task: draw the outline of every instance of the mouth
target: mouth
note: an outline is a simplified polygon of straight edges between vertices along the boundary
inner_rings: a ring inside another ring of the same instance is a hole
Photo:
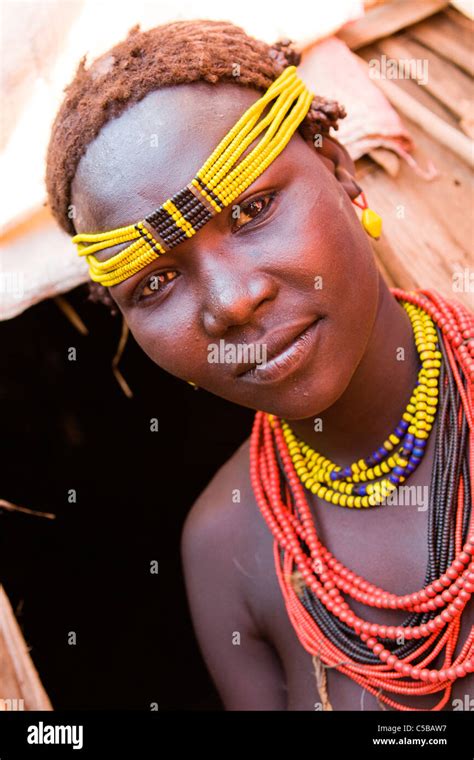
[[[319,324],[324,318],[319,317],[295,333],[295,329],[288,329],[284,335],[268,342],[268,351],[265,363],[253,363],[237,372],[237,377],[246,380],[268,383],[281,380],[301,366],[314,347],[319,333]],[[264,341],[262,345],[267,346]]]

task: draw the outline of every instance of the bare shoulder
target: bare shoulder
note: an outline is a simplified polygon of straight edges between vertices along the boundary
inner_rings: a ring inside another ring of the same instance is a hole
[[[261,601],[269,590],[262,587],[271,572],[272,554],[271,534],[257,506],[251,483],[249,465],[250,440],[248,437],[217,472],[190,509],[183,528],[181,543],[181,552],[185,575],[189,579],[193,577],[197,567],[206,580],[206,584],[213,584],[217,576],[220,583],[226,587],[249,613],[257,631],[259,624]]]
[[[186,519],[181,539],[181,552],[186,590],[195,632],[205,661],[226,709],[256,709],[285,710],[287,700],[285,675],[280,661],[274,649],[261,633],[260,610],[262,606],[258,601],[267,596],[263,590],[269,576],[259,564],[262,553],[261,541],[268,542],[262,554],[271,557],[268,532],[254,499],[249,473],[249,441],[248,438],[219,470],[193,505]]]
[[[231,554],[238,563],[242,545],[247,545],[253,534],[252,523],[257,511],[249,475],[249,438],[247,438],[228,460],[220,468],[193,504],[186,518],[182,534],[182,549],[183,557],[190,552],[206,549],[212,550],[215,563]]]
[[[228,460],[219,469],[191,507],[185,523],[186,530],[204,525],[225,528],[225,524],[230,520],[237,520],[241,511],[237,505],[247,501],[252,490],[249,475],[249,447],[250,441],[248,437]]]

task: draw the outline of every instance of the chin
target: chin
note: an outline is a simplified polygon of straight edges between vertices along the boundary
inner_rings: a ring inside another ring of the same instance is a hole
[[[262,411],[275,415],[288,421],[315,418],[320,415],[337,401],[343,393],[347,386],[336,381],[334,377],[328,379],[327,383],[322,381],[321,375],[317,381],[306,384],[298,382],[292,384],[288,382],[287,387],[275,388],[272,393],[262,393],[262,403],[258,408]]]

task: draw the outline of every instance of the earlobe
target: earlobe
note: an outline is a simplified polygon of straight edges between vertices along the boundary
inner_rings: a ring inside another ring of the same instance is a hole
[[[321,144],[316,147],[318,154],[328,168],[343,186],[351,200],[360,194],[361,189],[354,179],[355,170],[355,166],[353,161],[344,147],[334,139],[328,136],[324,136],[321,141]]]
[[[337,166],[335,170],[335,176],[343,186],[352,201],[359,196],[362,191],[362,189],[357,183],[352,175],[347,169],[342,166]]]
[[[375,239],[380,238],[382,227],[382,221],[380,216],[369,207],[362,189],[354,179],[355,169],[354,163],[344,146],[332,138],[324,136],[320,144],[316,148],[319,156],[331,173],[333,173],[338,181],[342,186],[353,203],[362,209],[362,216],[361,221],[362,225],[368,234]]]
[[[362,209],[361,223],[368,234],[375,239],[379,239],[382,229],[382,219],[376,212],[369,208],[364,193],[362,189],[355,180],[352,172],[340,163],[335,168],[335,175],[347,193],[353,203]],[[353,163],[344,148],[341,148],[342,155],[347,157],[345,163],[349,162],[355,173],[355,168]]]

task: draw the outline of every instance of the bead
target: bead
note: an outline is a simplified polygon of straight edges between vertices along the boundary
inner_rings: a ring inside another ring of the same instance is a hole
[[[376,239],[380,237],[382,229],[382,221],[380,216],[370,208],[365,208],[362,213],[362,217],[361,221],[364,228],[368,233],[372,237]]]
[[[168,247],[173,247],[187,238],[192,237],[199,228],[227,205],[258,177],[285,147],[289,139],[309,111],[314,97],[297,75],[295,66],[291,65],[286,67],[265,92],[240,118],[219,144],[186,188],[177,192],[144,220],[157,229]],[[149,264],[155,258],[164,253],[167,249],[147,231],[142,221],[122,228],[96,234],[82,233],[72,238],[79,254],[87,257],[91,279],[108,287],[118,284]],[[270,139],[265,142],[260,141],[244,159],[232,168],[249,143],[249,128],[252,127],[250,142],[270,123],[267,117],[258,120],[270,102],[276,98],[272,118],[283,120]],[[98,251],[111,247],[119,242],[131,242],[119,253],[102,263],[93,255]],[[143,244],[149,246],[151,250],[143,251]],[[163,228],[167,217],[170,227]]]
[[[463,547],[461,538],[465,525],[465,502],[461,483],[456,494],[449,494],[453,505],[449,515],[453,532],[449,535],[457,551],[448,568],[439,553],[447,550],[435,540],[433,561],[443,566],[443,573],[423,589],[399,596],[382,589],[345,567],[322,545],[305,494],[304,473],[325,483],[328,503],[337,495],[341,506],[344,485],[359,484],[349,496],[357,507],[365,501],[364,489],[377,499],[392,488],[386,477],[377,483],[371,472],[371,459],[392,469],[403,467],[402,447],[419,449],[419,455],[409,459],[413,468],[424,456],[427,436],[419,425],[423,418],[416,419],[391,455],[376,452],[346,472],[296,438],[287,424],[272,415],[270,423],[265,413],[257,412],[251,443],[250,467],[253,486],[258,505],[281,549],[274,554],[278,576],[292,624],[307,652],[318,654],[327,665],[335,668],[393,708],[403,710],[412,709],[407,704],[399,705],[390,694],[429,695],[444,692],[428,709],[439,710],[447,703],[446,682],[461,678],[474,670],[473,656],[474,630],[468,631],[458,653],[452,652],[458,637],[461,617],[474,589],[474,534],[470,535]],[[389,626],[380,625],[355,615],[347,604],[352,600],[371,608],[409,610],[410,615],[435,611],[436,616],[421,624]],[[405,304],[413,325],[417,348],[437,341],[437,333],[430,333],[423,307],[426,300],[426,314],[434,315],[433,303],[444,301],[409,293]],[[308,611],[291,584],[291,573],[297,565],[307,585],[330,615],[330,627],[323,631],[319,614],[317,610]],[[406,655],[398,657],[383,646],[383,639],[393,642],[402,636]],[[416,410],[421,395],[428,396],[430,386],[420,382],[414,392]],[[353,630],[350,650],[340,636],[345,631],[340,621]],[[464,399],[459,400],[459,409],[469,413],[467,386]],[[376,664],[366,662],[366,649],[371,649],[377,660]],[[282,486],[282,470],[291,489],[292,499]],[[317,558],[324,564],[318,576],[313,565]],[[445,667],[439,670],[433,666],[439,654]],[[444,340],[446,352],[453,349],[448,340]],[[338,472],[338,478],[331,479],[330,472]],[[450,330],[453,318],[445,318]],[[297,456],[298,469],[293,466]]]

